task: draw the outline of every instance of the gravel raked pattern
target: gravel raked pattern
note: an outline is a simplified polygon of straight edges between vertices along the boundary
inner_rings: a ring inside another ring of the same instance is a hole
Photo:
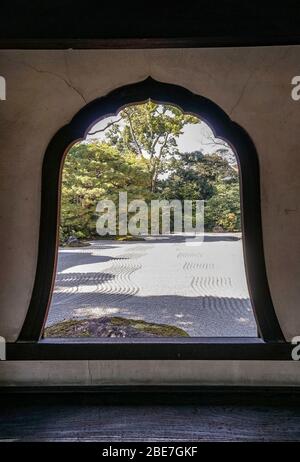
[[[242,250],[242,241],[235,236],[218,234],[208,235],[204,242],[195,246],[188,246],[181,237],[173,236],[156,238],[148,238],[144,241],[122,241],[104,240],[91,242],[91,247],[71,248],[60,248],[59,253],[56,281],[47,323],[49,325],[64,320],[103,316],[118,316],[174,325],[183,328],[192,336],[257,336],[256,326],[247,288]]]

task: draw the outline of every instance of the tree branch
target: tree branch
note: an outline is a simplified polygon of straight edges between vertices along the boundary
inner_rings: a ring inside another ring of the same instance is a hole
[[[150,160],[153,158],[155,152],[155,148],[162,135],[161,134],[157,136],[153,143],[151,147]]]
[[[141,157],[143,157],[143,153],[141,148],[137,140],[134,132],[130,115],[125,109],[124,112],[126,115],[128,119],[131,135],[136,146]]]
[[[154,157],[154,162],[152,171],[151,180],[151,191],[154,192],[157,179],[158,175],[158,170],[160,162],[163,152],[164,148],[166,147],[167,143],[170,133],[166,133],[165,138],[162,144],[160,149],[159,154],[155,159]]]
[[[111,126],[121,121],[122,119],[122,117],[120,117],[120,118],[107,124],[105,128],[99,129],[93,132],[89,132],[86,134],[91,136],[101,132],[103,132]]]

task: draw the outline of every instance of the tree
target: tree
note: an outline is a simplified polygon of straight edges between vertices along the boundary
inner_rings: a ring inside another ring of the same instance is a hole
[[[100,199],[112,199],[117,206],[119,192],[127,191],[129,202],[133,199],[142,199],[149,203],[153,199],[205,200],[205,230],[211,230],[220,225],[224,230],[233,231],[240,229],[240,212],[239,183],[236,163],[220,150],[213,154],[205,154],[200,151],[181,153],[178,147],[178,140],[186,125],[200,123],[196,117],[182,113],[178,108],[168,105],[161,105],[149,101],[143,104],[125,107],[116,119],[109,122],[104,128],[89,133],[94,134],[100,131],[104,132],[103,140],[92,139],[74,145],[66,155],[62,178],[60,235],[62,243],[71,235],[81,238],[93,238],[96,234],[96,206]]]
[[[215,193],[207,202],[205,209],[205,220],[206,230],[211,231],[216,227],[220,227],[225,231],[237,232],[241,230],[240,196],[239,183],[237,182],[233,182],[231,183],[218,183],[215,187]]]
[[[97,217],[95,213],[97,202],[102,199],[111,199],[117,202],[119,191],[128,191],[128,199],[139,198],[147,199],[149,195],[149,165],[149,161],[144,158],[138,158],[134,152],[127,151],[122,153],[116,148],[106,143],[100,142],[80,143],[73,146],[66,156],[63,168],[61,200],[61,242],[72,234],[79,238],[85,238],[92,237],[96,232],[95,223]]]
[[[120,117],[114,122],[108,124],[107,128],[106,137],[109,144],[116,146],[121,153],[128,151],[134,152],[137,157],[149,160],[148,166],[150,177],[149,187],[151,192],[155,192],[159,175],[164,172],[166,160],[178,154],[178,147],[177,143],[179,136],[183,133],[183,129],[186,125],[199,123],[199,119],[189,114],[185,114],[179,109],[174,106],[168,105],[160,105],[150,101],[139,105],[128,106],[120,112]],[[95,130],[93,134],[98,133]]]
[[[228,161],[219,154],[204,154],[199,151],[181,154],[171,161],[169,167],[171,172],[168,178],[160,183],[159,188],[161,194],[168,199],[176,198],[182,201],[186,199],[191,200],[205,200],[205,227],[206,231],[211,230],[216,226],[220,226],[227,231],[240,230],[240,212],[239,183],[238,174],[235,168],[232,167]]]

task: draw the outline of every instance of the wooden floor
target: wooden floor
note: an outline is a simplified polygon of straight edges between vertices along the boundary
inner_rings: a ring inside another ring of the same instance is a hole
[[[118,391],[111,390],[105,393],[92,393],[83,391],[74,393],[56,391],[55,393],[33,392],[0,394],[0,441],[108,441],[112,442],[133,441],[199,441],[300,441],[300,403],[299,394],[282,390],[276,394],[269,391],[254,392],[226,391],[224,395],[219,391],[190,391],[185,389],[182,393],[178,390],[173,393],[157,392],[126,392],[122,394]]]

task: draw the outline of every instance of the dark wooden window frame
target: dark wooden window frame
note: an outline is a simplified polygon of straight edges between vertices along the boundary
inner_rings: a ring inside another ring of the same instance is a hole
[[[70,122],[58,131],[48,145],[43,162],[39,247],[35,281],[29,308],[18,341],[7,345],[7,357],[12,360],[23,359],[72,359],[170,359],[241,360],[286,360],[291,359],[291,344],[286,342],[277,319],[270,294],[265,265],[261,217],[259,162],[254,144],[244,129],[229,118],[227,114],[212,101],[202,96],[197,95],[182,87],[167,83],[158,82],[149,77],[145,80],[116,89],[107,95],[91,102],[81,109]],[[149,99],[161,103],[172,104],[179,107],[183,112],[193,114],[208,124],[216,137],[221,138],[230,144],[236,154],[240,169],[241,206],[244,258],[250,296],[259,332],[259,338],[219,338],[157,339],[41,339],[52,293],[56,270],[61,173],[64,156],[75,142],[83,140],[92,125],[107,116],[117,114],[121,108],[127,105],[144,102]]]

